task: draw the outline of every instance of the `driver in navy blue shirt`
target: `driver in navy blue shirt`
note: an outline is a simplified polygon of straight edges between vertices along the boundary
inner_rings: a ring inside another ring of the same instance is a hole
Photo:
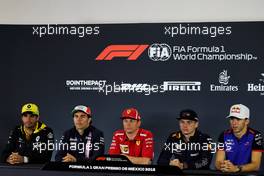
[[[227,118],[229,119],[231,128],[225,131],[221,134],[219,138],[219,142],[224,144],[223,150],[218,150],[216,154],[216,160],[215,165],[217,169],[223,172],[243,172],[258,171],[260,167],[262,154],[263,150],[263,140],[260,132],[248,127],[249,123],[250,113],[249,108],[242,104],[238,104],[231,106],[229,115]]]
[[[165,165],[176,166],[182,169],[209,169],[210,164],[212,159],[211,142],[211,137],[208,135],[198,130],[199,124],[199,120],[198,116],[196,112],[190,109],[186,109],[181,111],[178,119],[179,123],[180,130],[176,132],[171,133],[163,147],[162,151],[159,156],[158,161],[157,160],[158,165]],[[196,147],[182,147],[187,145],[192,146]]]
[[[78,105],[73,109],[72,114],[74,123],[74,127],[64,132],[63,136],[61,137],[60,146],[63,146],[57,152],[55,157],[55,161],[60,162],[90,162],[95,161],[96,157],[100,156],[104,154],[104,137],[103,132],[91,125],[92,119],[91,111],[90,107],[82,105]]]

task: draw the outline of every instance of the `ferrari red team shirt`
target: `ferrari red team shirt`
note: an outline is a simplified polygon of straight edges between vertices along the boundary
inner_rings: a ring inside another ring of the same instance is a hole
[[[139,129],[137,134],[134,140],[129,140],[126,135],[124,130],[119,130],[115,132],[114,133],[111,145],[109,150],[109,154],[112,155],[125,154],[130,156],[141,157],[146,157],[152,159],[153,159],[154,155],[154,153],[153,136],[151,132],[143,129]]]

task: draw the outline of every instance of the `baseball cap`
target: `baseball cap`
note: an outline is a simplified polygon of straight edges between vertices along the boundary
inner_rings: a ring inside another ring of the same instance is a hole
[[[199,120],[198,117],[197,113],[194,111],[190,109],[184,109],[186,110],[182,110],[180,113],[179,117],[176,119],[180,120],[183,119],[197,121]]]
[[[72,111],[72,115],[74,115],[75,112],[80,111],[84,112],[85,113],[89,116],[91,116],[91,108],[87,106],[81,105],[77,105],[77,107],[76,105]]]
[[[234,118],[244,119],[248,118],[249,120],[250,115],[250,111],[248,107],[242,104],[236,104],[232,106],[231,106],[229,115],[225,118],[236,117]]]
[[[128,118],[137,120],[141,120],[141,118],[139,114],[137,109],[133,108],[129,108],[124,110],[123,110],[121,119],[125,119]]]
[[[30,112],[35,115],[39,116],[39,109],[37,105],[32,103],[28,103],[24,105],[23,105],[21,110],[21,114],[23,114],[27,112]]]

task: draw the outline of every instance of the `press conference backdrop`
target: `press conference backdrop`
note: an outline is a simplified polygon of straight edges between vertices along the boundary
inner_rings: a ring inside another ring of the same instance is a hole
[[[264,22],[219,22],[215,23],[159,23],[137,24],[103,24],[69,25],[50,24],[44,25],[0,25],[1,69],[1,122],[0,145],[2,150],[7,141],[10,130],[20,122],[20,109],[23,104],[30,102],[36,103],[40,108],[40,119],[54,130],[57,141],[64,131],[72,127],[73,123],[70,111],[76,105],[81,104],[90,106],[92,110],[93,125],[100,129],[104,132],[107,151],[111,142],[113,131],[122,128],[121,113],[124,108],[133,107],[138,109],[142,118],[142,127],[149,130],[154,134],[155,144],[155,162],[168,135],[173,131],[179,130],[177,119],[180,110],[188,108],[193,109],[198,113],[200,130],[212,136],[216,143],[219,134],[225,129],[229,128],[229,121],[225,118],[228,114],[230,106],[237,103],[242,103],[250,108],[250,126],[264,133],[263,122],[264,74],[264,54],[263,50],[264,32]]]

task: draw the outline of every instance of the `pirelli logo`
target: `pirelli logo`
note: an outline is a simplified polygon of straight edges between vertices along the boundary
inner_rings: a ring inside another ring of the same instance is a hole
[[[106,61],[110,61],[114,59],[115,58],[127,58],[127,60],[134,61],[138,59],[139,57],[149,45],[141,44],[143,45],[110,45],[105,48],[97,57],[96,60],[99,61],[105,60]]]

